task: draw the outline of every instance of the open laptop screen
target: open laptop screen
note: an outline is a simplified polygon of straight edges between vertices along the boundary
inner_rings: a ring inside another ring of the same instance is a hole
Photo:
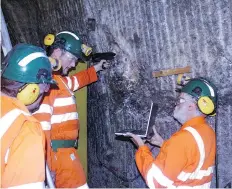
[[[145,129],[137,130],[129,129],[125,129],[121,131],[115,133],[115,135],[120,136],[126,136],[126,133],[129,132],[143,138],[148,138],[146,137],[152,136],[151,135],[153,131],[153,129],[152,128],[155,123],[155,118],[157,114],[158,109],[158,105],[153,103],[152,101],[150,110],[149,115],[149,116],[147,124],[147,127]]]

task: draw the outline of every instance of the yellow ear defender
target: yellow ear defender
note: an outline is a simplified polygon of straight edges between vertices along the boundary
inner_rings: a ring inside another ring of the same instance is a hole
[[[55,59],[51,57],[49,57],[49,60],[52,66],[53,71],[57,71],[61,68],[62,64],[61,66],[61,61],[57,59]]]
[[[89,56],[92,52],[92,48],[84,44],[82,44],[81,46],[82,52],[86,55],[84,56]]]
[[[54,43],[55,39],[55,35],[51,34],[47,34],[49,35],[46,35],[44,39],[44,43],[46,46],[50,46]]]
[[[28,84],[19,89],[19,91],[17,95],[17,99],[24,103],[25,105],[29,105],[35,102],[37,99],[39,95],[40,91],[39,85],[37,84]]]
[[[214,104],[210,97],[206,96],[203,96],[199,98],[197,103],[199,108],[201,112],[207,115],[208,115],[214,112],[215,108]]]

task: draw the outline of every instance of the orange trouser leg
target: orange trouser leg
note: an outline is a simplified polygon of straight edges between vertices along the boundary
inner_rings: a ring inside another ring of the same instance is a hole
[[[86,178],[83,167],[82,166],[79,157],[75,148],[63,148],[58,150],[57,152],[51,152],[52,159],[52,163],[51,161],[52,167],[52,171],[54,171],[56,176],[56,180],[55,182],[56,188],[76,188],[82,186],[86,184]]]

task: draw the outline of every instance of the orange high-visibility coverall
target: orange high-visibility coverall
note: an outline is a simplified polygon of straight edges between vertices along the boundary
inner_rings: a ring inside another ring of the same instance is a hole
[[[75,148],[74,147],[68,148],[58,148],[56,153],[51,147],[51,140],[73,140],[77,139],[79,130],[79,124],[75,98],[73,92],[93,82],[97,81],[97,75],[94,67],[89,68],[89,69],[79,72],[72,76],[62,77],[54,74],[54,79],[57,81],[59,89],[51,89],[48,94],[44,99],[38,111],[34,115],[40,122],[45,133],[46,138],[47,142],[47,161],[51,171],[55,172],[55,178],[56,176],[55,184],[57,188],[75,188],[79,187],[84,188],[88,188],[84,171],[80,161],[79,157]]]
[[[1,95],[1,113],[0,126],[1,148],[1,177],[0,184],[1,188],[10,187],[15,188],[44,188],[45,172],[45,137],[42,129],[39,122],[33,117],[31,115],[25,106],[21,102],[16,99]]]
[[[152,154],[147,146],[141,146],[136,153],[136,163],[139,170],[146,182],[149,188],[184,187],[190,187],[209,188],[211,182],[214,166],[215,161],[216,143],[216,139],[215,134],[212,128],[208,125],[203,117],[195,117],[184,124],[179,131],[163,144],[158,155],[154,160]]]

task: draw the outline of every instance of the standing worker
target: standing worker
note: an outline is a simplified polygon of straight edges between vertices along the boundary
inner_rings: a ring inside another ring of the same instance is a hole
[[[52,75],[57,82],[59,89],[51,89],[48,95],[44,99],[40,109],[34,114],[41,123],[42,127],[45,132],[47,143],[47,160],[49,167],[53,174],[55,179],[55,184],[57,188],[88,188],[86,181],[86,177],[77,152],[77,148],[79,128],[78,112],[77,114],[75,97],[73,92],[93,82],[97,81],[97,72],[109,67],[109,63],[103,60],[94,66],[70,76],[65,77],[70,69],[75,67],[79,58],[81,58],[83,48],[81,41],[77,35],[68,31],[63,31],[54,36],[47,37],[47,45],[50,45],[47,55],[56,60],[59,60],[61,68],[61,73]]]
[[[139,170],[146,182],[149,188],[173,188],[177,187],[187,188],[191,187],[204,188],[210,188],[215,161],[216,145],[216,140],[215,133],[206,120],[206,115],[214,115],[216,111],[216,107],[217,95],[215,86],[204,78],[196,78],[190,80],[181,90],[180,96],[174,111],[174,118],[183,125],[179,131],[172,135],[170,139],[164,142],[164,141],[154,128],[154,135],[150,142],[152,144],[161,147],[158,157],[154,158],[148,147],[144,144],[143,140],[139,137],[130,133],[127,135],[132,137],[132,141],[139,147],[135,157],[137,166]]]
[[[1,177],[0,184],[1,188],[44,188],[45,172],[45,138],[40,123],[30,114],[38,108],[45,92],[49,91],[50,84],[55,83],[52,77],[52,70],[51,65],[45,51],[41,48],[27,44],[18,44],[7,55],[2,63],[1,78],[1,108],[0,127],[1,149]]]

